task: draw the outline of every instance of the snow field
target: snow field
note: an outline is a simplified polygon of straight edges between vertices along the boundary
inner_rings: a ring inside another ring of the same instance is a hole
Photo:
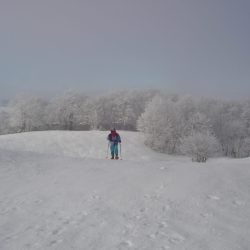
[[[106,133],[97,131],[81,132],[49,131],[0,136],[0,250],[53,249],[97,250],[134,249],[142,250],[187,249],[222,250],[249,249],[250,241],[250,181],[250,160],[214,159],[205,164],[192,163],[189,159],[180,157],[171,157],[153,152],[142,144],[142,136],[134,132],[121,132],[123,143],[123,161],[105,160],[107,150]]]
[[[78,131],[47,131],[43,132],[32,132],[8,135],[2,135],[0,138],[0,148],[17,151],[25,151],[63,156],[98,159],[104,159],[107,155],[107,151],[108,141],[106,140],[108,133],[101,131],[86,131],[82,132]],[[158,159],[162,157],[166,159],[165,155],[153,152],[143,144],[143,137],[140,133],[123,131],[121,132],[122,138],[122,156],[127,160],[148,160],[154,158]]]

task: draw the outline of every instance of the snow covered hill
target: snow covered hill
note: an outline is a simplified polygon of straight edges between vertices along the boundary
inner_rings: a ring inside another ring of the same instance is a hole
[[[0,250],[45,250],[49,249],[64,250],[113,250],[132,249],[143,250],[186,249],[223,250],[250,249],[250,159],[235,160],[231,159],[214,159],[205,164],[193,163],[185,157],[172,157],[156,153],[144,146],[142,136],[135,132],[121,132],[123,161],[105,160],[107,150],[106,133],[97,131],[84,132],[50,131],[0,136]]]
[[[24,151],[57,155],[60,156],[65,156],[98,159],[105,159],[107,154],[107,140],[106,140],[108,133],[101,131],[48,131],[44,132],[32,132],[0,136],[0,148],[15,151]],[[159,158],[167,159],[165,155],[153,152],[143,144],[143,138],[141,134],[134,132],[129,132],[121,132],[122,140],[122,154],[124,159],[129,160],[138,160],[161,159]]]

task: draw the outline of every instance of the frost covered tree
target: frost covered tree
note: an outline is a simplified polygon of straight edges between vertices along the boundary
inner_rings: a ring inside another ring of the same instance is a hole
[[[244,105],[239,102],[220,101],[210,99],[212,100],[207,100],[200,103],[201,109],[206,115],[210,119],[211,127],[212,131],[218,140],[221,145],[223,154],[226,156],[235,157],[235,158],[242,157],[246,156],[247,146],[247,142],[249,137],[248,122],[248,112],[247,105],[244,111]]]
[[[191,97],[187,96],[182,97],[175,95],[170,95],[162,94],[156,96],[148,105],[145,111],[141,116],[138,121],[138,129],[146,134],[146,141],[145,143],[154,149],[162,152],[166,152],[172,154],[178,153],[182,138],[189,135],[199,131],[207,131],[209,127],[209,121],[206,116],[198,112],[195,101]]]
[[[11,126],[13,131],[22,132],[36,130],[40,130],[45,128],[44,111],[46,106],[46,102],[45,102],[40,98],[30,95],[24,95],[22,94],[13,99],[10,103],[8,107],[9,108],[10,126]]]
[[[249,100],[245,102],[244,101],[243,105],[242,120],[243,118],[246,130],[246,135],[244,139],[243,148],[243,153],[244,157],[249,157],[250,155],[250,100]]]
[[[181,152],[185,155],[191,156],[193,161],[200,162],[206,162],[209,156],[210,157],[219,152],[220,149],[219,144],[216,138],[212,135],[208,133],[205,133],[197,132],[189,136],[185,137],[181,140],[181,144],[180,148]]]
[[[144,132],[146,136],[146,144],[152,148],[159,151],[163,152],[172,153],[170,154],[176,153],[179,145],[180,139],[185,131],[184,128],[185,125],[181,116],[180,107],[174,101],[169,98],[165,98],[161,96],[156,96],[148,105],[145,111],[141,116],[138,121],[138,130]]]
[[[106,97],[105,96],[103,97],[99,97],[99,98],[95,100],[94,107],[92,114],[92,120],[93,122],[92,127],[102,130],[105,129],[109,129],[112,125],[113,122],[111,113],[112,111],[112,105]]]
[[[136,126],[138,118],[145,109],[147,102],[155,95],[155,91],[119,91],[121,92],[116,92],[97,98],[94,104],[95,109],[94,115],[95,119],[93,119],[95,123],[93,127],[100,129],[110,129],[111,127],[115,127],[119,129],[130,130],[136,130]]]
[[[73,130],[81,127],[81,125],[84,127],[90,127],[89,116],[89,112],[87,102],[88,99],[85,95],[71,91],[66,91],[62,96],[56,97],[52,99],[48,106],[46,111],[47,117],[47,123],[50,128],[53,128],[69,130]]]
[[[8,108],[4,107],[0,107],[0,134],[8,134],[6,133],[11,132],[10,130],[9,119],[9,115]]]

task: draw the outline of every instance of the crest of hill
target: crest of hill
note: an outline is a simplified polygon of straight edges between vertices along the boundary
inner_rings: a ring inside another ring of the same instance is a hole
[[[106,159],[108,148],[108,143],[107,138],[109,131],[40,131],[36,132],[29,132],[16,134],[0,135],[0,148],[6,150],[21,152],[22,151],[56,155],[59,156],[64,156],[81,158],[102,159]],[[122,146],[122,157],[127,160],[153,160],[155,159],[162,160],[167,158],[167,156],[153,151],[144,145],[144,139],[142,134],[138,132],[118,131],[122,140],[121,148]]]

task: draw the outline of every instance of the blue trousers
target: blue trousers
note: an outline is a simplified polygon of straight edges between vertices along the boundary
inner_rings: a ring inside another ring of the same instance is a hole
[[[113,157],[115,156],[113,155],[118,156],[118,144],[116,143],[111,143],[110,146],[111,156]]]

